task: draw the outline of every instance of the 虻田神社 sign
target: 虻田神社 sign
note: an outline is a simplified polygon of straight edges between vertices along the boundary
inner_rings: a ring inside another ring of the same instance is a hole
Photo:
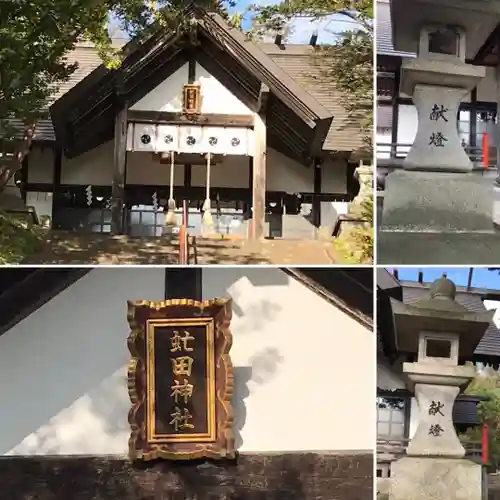
[[[129,416],[131,435],[129,442],[129,455],[132,460],[218,458],[234,458],[234,440],[232,430],[232,415],[231,398],[233,390],[232,366],[229,354],[232,338],[229,328],[231,316],[231,304],[229,299],[217,299],[201,302],[185,299],[173,299],[160,302],[141,301],[128,303],[128,319],[131,331],[128,341],[128,347],[132,357],[128,372],[128,389],[132,404]]]

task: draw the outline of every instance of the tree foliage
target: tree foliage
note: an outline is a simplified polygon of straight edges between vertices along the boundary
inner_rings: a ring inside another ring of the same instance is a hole
[[[120,60],[113,51],[108,29],[108,21],[111,15],[121,28],[132,36],[142,37],[150,33],[152,26],[166,26],[176,30],[183,26],[182,13],[188,2],[179,0],[0,0],[0,191],[20,167],[30,148],[37,121],[47,114],[47,109],[58,86],[69,78],[78,66],[68,62],[66,57],[79,40],[85,39],[94,42],[103,61],[111,68],[119,67]],[[217,9],[227,17],[226,7],[232,5],[232,0],[206,0],[206,6]],[[22,130],[12,125],[12,119],[20,119],[24,126]]]
[[[353,120],[357,122],[364,133],[365,142],[371,149],[373,116],[373,14],[374,2],[370,0],[282,0],[280,4],[268,6],[254,6],[253,10],[257,11],[256,26],[257,33],[266,30],[281,32],[292,18],[309,18],[314,21],[336,14],[352,22],[353,29],[345,32],[334,44],[322,45],[316,50],[315,62],[321,69],[321,78],[324,83],[334,85],[346,99],[344,103]]]
[[[336,249],[340,253],[343,263],[348,264],[370,264],[373,260],[373,246],[374,242],[373,233],[373,194],[371,193],[362,199],[359,205],[353,204],[350,215],[358,216],[363,222],[363,226],[354,228],[341,234],[335,241],[334,245]]]
[[[489,431],[489,457],[491,467],[496,471],[500,466],[500,376],[499,372],[487,367],[483,372],[478,374],[468,386],[465,393],[469,395],[488,397],[488,400],[478,403],[478,416],[481,424],[487,423]],[[481,426],[469,429],[460,437],[466,441],[477,442],[481,442]]]
[[[18,264],[28,255],[35,253],[42,247],[42,243],[43,231],[38,227],[33,225],[27,220],[20,218],[15,218],[0,211],[0,265]]]

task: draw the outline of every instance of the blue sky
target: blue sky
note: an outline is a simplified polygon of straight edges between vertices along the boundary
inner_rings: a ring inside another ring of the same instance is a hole
[[[466,286],[467,284],[470,268],[444,268],[402,268],[398,269],[399,275],[399,279],[410,281],[417,281],[418,271],[423,271],[423,282],[431,282],[440,277],[446,272],[448,278],[455,282],[456,285]],[[478,288],[486,288],[494,290],[500,290],[500,274],[496,271],[490,271],[486,268],[474,268],[473,273],[472,286]],[[394,268],[389,268],[392,273]]]
[[[314,31],[318,30],[318,43],[331,43],[335,41],[341,33],[356,28],[356,24],[342,15],[332,15],[319,21],[313,21],[307,18],[299,18],[292,21],[292,34],[288,43],[299,44],[304,44],[308,43]],[[276,0],[239,0],[234,8],[230,8],[230,12],[244,13],[252,4],[267,5],[271,5],[279,2]],[[252,13],[246,12],[243,19],[242,27],[246,30],[250,28],[252,20]],[[115,38],[127,38],[125,34],[121,32],[112,31]],[[111,18],[110,23],[111,28],[115,27],[116,23]]]
[[[352,29],[357,26],[353,22],[342,15],[331,15],[324,19],[318,21],[305,18],[299,18],[292,21],[293,32],[289,42],[297,44],[308,43],[314,31],[318,29],[318,43],[332,43],[341,33]],[[230,9],[230,12],[244,12],[250,6],[254,4],[263,5],[272,5],[280,2],[275,0],[239,0],[234,8]],[[252,19],[252,13],[247,13],[241,26],[246,30],[250,28]]]

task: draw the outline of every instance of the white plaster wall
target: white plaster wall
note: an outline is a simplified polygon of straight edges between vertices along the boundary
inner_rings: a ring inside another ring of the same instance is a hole
[[[26,205],[34,207],[38,216],[39,217],[43,216],[47,216],[52,217],[52,212],[53,194],[48,192],[26,192]]]
[[[418,405],[416,398],[413,397],[411,400],[410,415],[409,435],[409,439],[412,439],[417,429],[420,418],[420,413]]]
[[[74,159],[63,159],[61,184],[102,185],[111,185],[113,164],[113,142],[111,141]],[[302,165],[268,147],[266,184],[268,190],[284,191],[289,193],[302,192],[314,192],[313,170]],[[159,163],[150,152],[127,152],[126,184],[136,184],[165,186],[169,184],[169,165]],[[218,163],[211,166],[211,186],[216,187],[232,187],[247,188],[249,184],[249,157],[227,155]],[[325,164],[322,169],[322,191],[326,193],[333,192],[345,193],[347,188],[345,161]],[[202,165],[194,165],[192,169],[192,186],[206,186],[206,167]],[[174,173],[175,185],[184,185],[184,169],[182,165],[176,165]]]
[[[170,162],[167,164],[161,164],[157,156],[151,153],[141,152],[127,152],[126,179],[126,184],[151,185],[157,185],[161,186],[170,185]],[[184,184],[184,165],[175,165],[174,170],[174,186],[179,186]],[[107,168],[113,169],[112,163]]]
[[[497,85],[495,73],[495,68],[490,67],[486,67],[486,76],[480,80],[480,82],[477,87],[477,100],[496,103],[497,99]]]
[[[393,391],[399,389],[405,389],[406,386],[401,376],[393,372],[387,367],[379,363],[377,366],[377,388],[383,390],[388,390]]]
[[[278,269],[246,268],[204,268],[204,297],[231,296],[234,302],[232,328],[234,339],[232,352],[235,380],[234,396],[236,443],[240,451],[372,450],[375,433],[374,334]],[[126,345],[128,330],[125,300],[130,299],[162,299],[164,272],[158,269],[102,268],[94,270],[13,328],[0,338],[0,399],[9,402],[0,413],[0,454],[126,454],[129,434],[127,414],[130,405],[126,386],[126,371],[129,355]]]
[[[196,65],[196,83],[199,83],[201,87],[201,94],[202,98],[201,105],[201,113],[214,114],[253,115],[253,112],[231,92],[222,85],[222,83],[213,76],[204,68],[198,62]]]
[[[242,156],[227,155],[223,157],[221,162],[211,165],[210,176],[212,186],[222,187],[249,188],[249,183],[250,157]],[[192,174],[191,182],[193,186],[206,186],[206,181],[207,169],[205,165],[193,165],[191,170]]]
[[[267,168],[266,181],[267,189],[273,191],[284,191],[288,193],[305,192],[314,192],[314,173],[312,168],[309,168],[291,159],[271,148],[267,149]],[[346,192],[346,166],[344,162],[340,162],[330,163],[322,167],[322,192],[326,193],[331,192]]]
[[[49,146],[42,147],[35,145],[30,152],[28,158],[28,182],[33,183],[53,183],[54,155],[53,149]]]
[[[183,88],[184,84],[188,83],[189,68],[189,64],[187,63],[178,70],[162,82],[149,93],[136,103],[129,109],[134,110],[157,111],[173,112],[182,112]]]
[[[416,136],[418,125],[418,115],[416,107],[412,105],[400,105],[398,109],[398,113],[397,144],[408,144],[411,146],[398,146],[398,153],[400,154],[409,152]]]
[[[322,192],[329,193],[347,193],[347,179],[346,175],[347,163],[340,160],[335,162],[329,162],[322,165]],[[314,185],[313,183],[310,192],[314,191]],[[311,172],[312,176],[313,172]]]
[[[61,172],[61,183],[73,185],[111,185],[113,172],[113,160],[114,150],[113,141],[109,141],[75,158],[68,159],[63,156]]]
[[[201,109],[202,113],[214,114],[238,114],[253,115],[252,111],[203,67],[197,63],[196,66],[196,83],[200,84],[201,88]],[[172,112],[181,112],[183,107],[183,86],[188,83],[189,70],[189,66],[187,63],[168,78],[162,82],[150,92],[129,109],[134,110],[159,111]]]

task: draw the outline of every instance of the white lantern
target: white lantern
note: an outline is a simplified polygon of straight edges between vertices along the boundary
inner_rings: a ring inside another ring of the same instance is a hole
[[[229,127],[225,129],[226,154],[233,155],[248,155],[248,133],[246,128]]]
[[[156,152],[163,152],[178,151],[179,145],[179,127],[171,125],[157,125],[157,131]]]
[[[134,127],[134,150],[137,151],[154,152],[156,147],[156,126],[154,125],[136,123]]]
[[[222,154],[226,153],[225,136],[225,129],[222,127],[203,127],[203,135],[202,142],[204,151],[214,154]]]
[[[203,142],[202,144],[203,134],[202,127],[196,126],[179,126],[179,152],[186,153],[207,153],[203,148]]]

